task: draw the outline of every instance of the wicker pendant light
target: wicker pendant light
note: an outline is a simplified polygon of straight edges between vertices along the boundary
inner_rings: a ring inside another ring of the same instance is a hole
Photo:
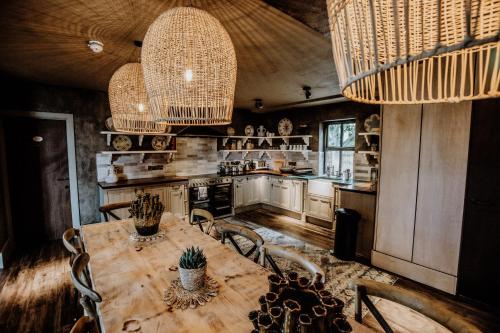
[[[152,113],[156,122],[172,125],[214,125],[227,124],[231,122],[233,108],[237,66],[234,48],[230,37],[218,20],[202,10],[190,7],[178,7],[162,13],[150,26],[144,40],[141,56],[146,88],[148,93]]]
[[[109,83],[108,93],[111,112],[114,126],[117,131],[140,134],[143,133],[164,133],[166,125],[156,123],[152,121],[152,117],[149,106],[142,72],[142,68],[140,63],[128,63],[119,68],[113,75]]]
[[[350,99],[366,103],[395,104],[454,102],[494,97],[500,97],[500,0],[327,0],[334,59],[339,77],[342,93]]]

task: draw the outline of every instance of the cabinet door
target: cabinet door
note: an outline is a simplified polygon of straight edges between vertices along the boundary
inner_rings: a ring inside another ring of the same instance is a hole
[[[276,179],[272,178],[271,185],[271,189],[270,194],[271,192],[271,197],[270,201],[271,205],[280,207],[281,197],[281,186]]]
[[[417,209],[415,220],[415,230],[413,252],[413,262],[431,268],[456,276],[457,275],[464,205],[467,168],[469,135],[471,114],[471,102],[448,104],[427,104],[423,106],[422,133],[420,156],[420,165],[418,186]]]
[[[307,215],[317,218],[330,221],[332,220],[332,200],[328,198],[319,196],[309,195],[307,198]]]
[[[291,209],[291,199],[292,185],[290,181],[286,180],[285,179],[281,185],[280,202],[280,207],[284,208],[285,209]]]
[[[168,198],[168,203],[169,211],[173,214],[182,217],[185,215],[184,192],[184,185],[179,185],[181,186],[172,186],[167,188]]]
[[[247,195],[248,199],[246,200],[246,204],[248,205],[255,204],[259,202],[259,178],[257,177],[248,177],[245,189],[245,194]]]
[[[382,126],[380,178],[376,228],[375,250],[380,252],[409,261],[412,259],[414,223],[415,217],[418,173],[421,117],[422,105],[388,105],[383,107]]]
[[[299,181],[292,181],[291,202],[290,209],[293,211],[298,212],[302,212],[303,196],[303,182]]]
[[[233,187],[234,185],[234,207],[236,208],[244,206],[244,193],[243,182],[244,178],[236,178],[235,177]]]
[[[260,201],[264,203],[269,203],[270,201],[270,177],[268,176],[264,176],[260,177]]]
[[[105,197],[105,204],[129,202],[135,199],[135,193],[133,188],[124,188],[126,189],[107,190]],[[122,219],[129,218],[130,214],[127,208],[116,210],[112,212]]]

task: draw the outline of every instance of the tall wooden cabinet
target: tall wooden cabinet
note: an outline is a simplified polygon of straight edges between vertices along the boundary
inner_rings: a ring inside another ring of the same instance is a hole
[[[467,165],[471,110],[470,101],[456,104],[438,104],[385,106],[382,112],[382,129],[380,178],[375,243],[372,259],[374,265],[448,292],[455,293],[457,277]]]

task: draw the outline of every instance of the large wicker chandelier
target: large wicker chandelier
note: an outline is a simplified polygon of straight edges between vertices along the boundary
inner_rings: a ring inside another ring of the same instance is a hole
[[[342,93],[350,99],[366,103],[399,104],[449,102],[487,98],[500,96],[500,0],[327,0],[334,59],[339,77]]]
[[[150,26],[145,37],[141,54],[145,83],[149,98],[151,110],[155,121],[171,125],[214,125],[227,124],[231,122],[233,108],[237,66],[234,48],[230,37],[219,21],[205,11],[191,7],[178,7],[162,13]]]
[[[164,133],[166,125],[153,122],[151,113],[149,109],[147,95],[144,83],[141,64],[139,63],[128,63],[119,68],[113,75],[109,83],[108,93],[111,112],[114,126],[117,131],[133,133]]]

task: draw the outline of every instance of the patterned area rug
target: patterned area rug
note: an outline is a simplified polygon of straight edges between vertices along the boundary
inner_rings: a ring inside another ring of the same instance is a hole
[[[354,291],[347,288],[350,279],[361,278],[391,284],[396,283],[397,277],[374,268],[352,261],[343,261],[336,258],[332,255],[328,251],[264,227],[258,227],[253,230],[263,237],[265,242],[281,246],[296,251],[322,268],[325,273],[326,282],[325,289],[329,290],[332,294],[345,302],[345,307],[344,314],[348,316],[354,317]],[[296,271],[301,275],[308,276],[308,272],[291,262],[280,258],[274,258],[277,264],[283,272]],[[244,252],[251,248],[253,244],[248,240],[239,236],[235,236],[234,238]],[[225,221],[232,223],[245,224],[232,218]],[[226,241],[226,246],[232,247],[229,241]],[[377,302],[377,298],[371,298],[373,302]],[[364,315],[368,309],[364,309]]]

